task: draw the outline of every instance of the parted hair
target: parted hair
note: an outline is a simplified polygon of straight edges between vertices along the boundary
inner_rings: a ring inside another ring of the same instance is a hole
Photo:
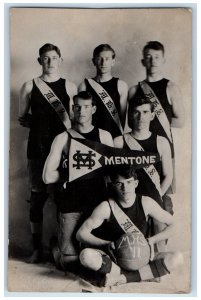
[[[164,55],[165,52],[163,44],[157,41],[150,41],[144,46],[143,51],[143,56],[145,56],[147,50],[151,49],[155,50],[159,50],[163,52]]]
[[[128,109],[128,125],[131,129],[133,125],[133,113],[135,108],[144,104],[149,104],[151,109],[151,112],[154,112],[154,104],[148,99],[144,97],[136,96],[135,96],[129,100]]]
[[[93,52],[93,59],[97,56],[98,56],[99,53],[103,51],[111,51],[112,53],[112,58],[114,59],[116,55],[116,54],[113,48],[108,44],[101,44],[95,48]]]
[[[52,50],[56,51],[59,56],[60,57],[61,57],[61,53],[59,48],[56,46],[50,43],[47,43],[43,45],[39,50],[39,56],[41,57],[43,53],[44,53],[48,51],[54,51]]]
[[[73,97],[73,101],[75,104],[75,100],[78,98],[85,100],[92,100],[92,104],[93,106],[96,105],[96,102],[91,94],[87,91],[82,91],[80,92],[76,95]]]

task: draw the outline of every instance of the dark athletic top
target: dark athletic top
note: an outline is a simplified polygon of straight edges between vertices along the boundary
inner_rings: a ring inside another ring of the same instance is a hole
[[[85,79],[85,82],[87,91],[91,93],[96,102],[97,109],[93,116],[93,123],[96,127],[101,128],[111,133],[112,137],[114,138],[122,134],[119,128],[114,121],[103,103],[95,91],[90,85],[87,79]],[[99,83],[107,92],[113,100],[114,103],[120,118],[121,124],[123,123],[122,116],[121,118],[120,103],[120,96],[118,90],[118,78],[113,77],[112,79],[106,82],[99,82]]]
[[[172,106],[169,102],[167,96],[167,85],[169,81],[169,80],[164,78],[160,80],[155,82],[149,82],[145,80],[146,82],[151,88],[154,92],[161,104],[163,108],[169,122],[170,132],[171,130],[171,123],[173,115]],[[172,157],[174,157],[174,151],[173,144],[168,138],[166,134],[157,117],[155,116],[154,120],[150,122],[150,131],[154,132],[156,134],[166,137],[169,141],[172,153]],[[144,95],[144,94],[139,84],[138,87],[136,95],[139,93]]]
[[[90,215],[94,208],[103,201],[107,199],[107,194],[106,187],[103,175],[100,170],[99,174],[90,173],[90,176],[70,182],[66,183],[66,188],[60,188],[57,194],[56,199],[58,209],[61,213],[78,212],[82,212],[86,215]],[[87,139],[98,142],[100,142],[99,129],[94,127],[92,131],[88,133],[79,133]],[[59,169],[61,175],[62,172],[63,183],[68,176],[68,171],[63,163],[69,155],[63,155],[61,161]]]
[[[55,111],[47,101],[33,81],[33,88],[31,94],[31,102],[32,122],[30,130],[28,142],[27,155],[28,159],[45,159],[49,153],[52,142],[55,136],[66,130],[65,126],[59,118]],[[69,114],[69,106],[70,98],[66,91],[65,83],[65,79],[60,78],[58,81],[52,82],[45,82],[54,92],[57,95]]]
[[[158,204],[162,206],[162,202],[161,197],[153,182],[143,168],[136,169],[136,171],[137,177],[139,181],[136,191],[137,193],[145,195],[150,197],[157,201]],[[157,146],[157,135],[153,133],[152,133],[150,137],[149,138],[145,140],[141,140],[135,139],[142,147],[146,152],[152,152],[156,154],[159,154]],[[161,183],[163,179],[162,170],[162,165],[161,161],[160,161],[153,164],[159,175],[160,181]],[[122,146],[126,149],[130,149],[125,140],[124,138],[124,146]],[[131,149],[134,150],[136,149]]]
[[[118,204],[123,211],[143,234],[146,238],[147,236],[148,230],[148,226],[144,212],[142,205],[142,196],[138,194],[136,194],[136,198],[134,203],[131,207],[127,208],[122,207],[118,202]],[[118,239],[125,233],[118,223],[115,217],[111,211],[110,219],[108,221],[104,221],[104,223],[98,228],[92,231],[93,234],[98,237],[107,240],[111,241],[115,241]]]

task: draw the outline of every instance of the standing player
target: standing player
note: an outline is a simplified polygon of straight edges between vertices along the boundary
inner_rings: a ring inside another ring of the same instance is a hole
[[[106,187],[103,175],[101,174],[97,174],[93,172],[84,177],[68,183],[68,163],[66,163],[69,159],[69,150],[72,138],[82,138],[108,145],[109,146],[113,146],[113,141],[110,133],[104,130],[97,128],[92,125],[92,116],[96,111],[96,106],[91,96],[88,92],[84,91],[79,93],[73,99],[74,103],[73,107],[74,117],[74,123],[72,128],[56,136],[53,143],[45,164],[43,174],[43,179],[46,184],[58,182],[58,190],[56,199],[57,207],[59,214],[59,224],[58,241],[59,247],[54,247],[53,252],[55,262],[62,265],[64,269],[67,263],[77,260],[79,248],[75,236],[77,230],[82,218],[86,218],[99,203],[106,199],[107,195]]]
[[[42,173],[45,161],[49,152],[53,140],[55,136],[71,126],[69,115],[71,98],[76,94],[76,86],[71,82],[60,77],[59,70],[62,60],[60,50],[58,47],[52,44],[44,44],[39,50],[39,56],[38,61],[42,68],[42,75],[39,77],[24,83],[20,92],[19,121],[20,125],[30,128],[27,153],[28,163],[28,168],[31,187],[30,208],[30,220],[33,244],[34,251],[29,260],[30,263],[36,263],[41,260],[42,246],[42,235],[43,207],[48,197],[47,188],[42,179]]]
[[[92,62],[96,68],[96,76],[92,79],[86,79],[81,83],[79,87],[79,91],[83,91],[87,90],[91,93],[97,104],[97,111],[93,117],[93,124],[98,127],[106,130],[110,132],[113,138],[122,134],[124,129],[126,116],[127,99],[128,89],[127,84],[123,81],[116,78],[112,76],[111,72],[113,67],[115,63],[115,52],[110,45],[106,44],[101,44],[94,49]]]
[[[150,130],[156,134],[163,136],[167,138],[170,144],[172,155],[173,160],[174,158],[174,151],[171,127],[182,127],[184,123],[184,112],[182,100],[180,91],[176,84],[169,80],[163,77],[162,68],[165,62],[164,50],[164,46],[160,42],[156,41],[149,41],[143,49],[143,56],[142,63],[146,70],[146,80],[142,81],[136,86],[131,87],[129,91],[129,100],[133,99],[134,101],[135,97],[133,96],[138,96],[143,98],[146,97],[151,100],[154,104],[155,117],[150,126]],[[168,193],[175,193],[175,184],[174,179]]]

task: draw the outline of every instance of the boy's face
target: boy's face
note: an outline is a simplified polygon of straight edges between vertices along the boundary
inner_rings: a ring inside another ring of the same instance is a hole
[[[61,64],[61,60],[63,60],[59,56],[55,50],[51,50],[44,53],[38,59],[39,62],[42,67],[44,75],[45,74],[53,74],[58,72],[60,64]]]
[[[97,107],[92,105],[92,100],[84,100],[80,98],[76,98],[73,106],[74,118],[77,123],[82,124],[91,123],[92,121],[92,116],[95,112]]]
[[[111,71],[112,66],[115,64],[115,59],[113,57],[113,52],[108,50],[107,51],[103,51],[101,52],[92,60],[97,69],[97,70],[100,74],[104,74],[112,72]]]
[[[125,202],[129,201],[134,198],[133,197],[135,193],[135,190],[138,184],[138,180],[136,180],[132,177],[131,177],[127,179],[119,175],[113,184],[114,187],[117,194],[118,199],[122,200]]]
[[[165,60],[164,56],[163,51],[159,50],[149,49],[145,51],[144,57],[142,61],[142,63],[145,67],[146,69],[152,73],[155,73],[161,70],[163,63],[164,65]]]
[[[145,129],[149,130],[150,122],[153,120],[154,116],[154,112],[151,112],[151,108],[150,104],[145,104],[138,106],[134,107],[133,114],[132,113],[133,125],[133,129],[136,129],[140,130]]]

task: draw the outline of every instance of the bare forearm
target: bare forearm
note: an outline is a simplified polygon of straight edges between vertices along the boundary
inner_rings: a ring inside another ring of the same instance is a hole
[[[90,233],[86,233],[82,231],[78,231],[77,235],[76,236],[78,240],[79,241],[85,244],[92,246],[103,246],[107,245],[111,243],[111,241],[104,240],[97,237]]]
[[[43,182],[44,180],[45,184],[49,184],[54,183],[59,181],[59,172],[57,170],[49,172],[48,171],[47,173],[45,169],[43,175]]]
[[[174,231],[174,227],[175,227],[172,223],[172,225],[167,226],[164,230],[159,233],[155,235],[150,238],[149,237],[149,242],[152,244],[154,244],[161,241],[165,240],[169,238],[173,235]]]
[[[162,196],[164,195],[170,186],[172,182],[172,176],[168,176],[170,177],[165,177],[165,179],[163,180],[161,184],[161,188]]]

